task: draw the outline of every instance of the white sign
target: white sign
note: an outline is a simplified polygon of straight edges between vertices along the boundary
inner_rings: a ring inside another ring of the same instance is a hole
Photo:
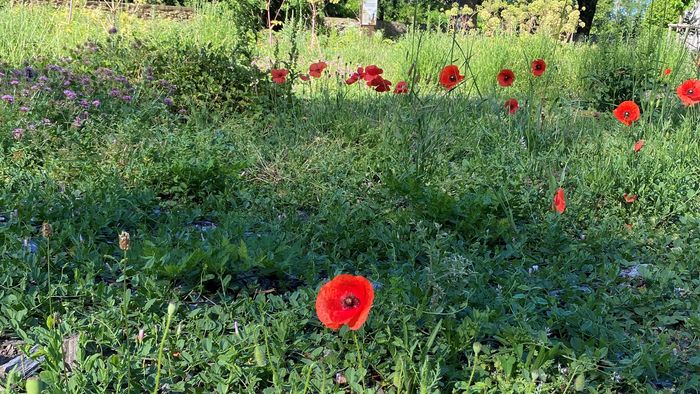
[[[376,21],[378,10],[378,0],[363,0],[361,10],[361,26],[376,26]]]

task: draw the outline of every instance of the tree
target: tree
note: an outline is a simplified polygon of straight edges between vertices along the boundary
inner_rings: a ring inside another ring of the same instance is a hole
[[[580,21],[583,23],[578,27],[576,32],[577,36],[587,36],[590,34],[594,19],[596,11],[598,0],[577,0],[580,12]]]

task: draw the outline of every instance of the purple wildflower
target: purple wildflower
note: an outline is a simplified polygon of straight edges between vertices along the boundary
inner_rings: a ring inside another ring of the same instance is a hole
[[[70,90],[64,90],[64,94],[68,100],[74,100],[77,98],[77,94],[74,91]]]
[[[29,112],[30,110],[30,108],[26,106],[21,106],[19,110],[22,112]]]
[[[120,93],[118,89],[114,88],[110,91],[109,95],[113,97],[116,97],[120,95]]]
[[[13,132],[13,137],[18,140],[22,138],[24,134],[24,130],[21,128],[15,128]]]
[[[166,106],[170,106],[174,105],[174,102],[172,98],[168,97],[167,96],[164,100],[164,102]]]
[[[89,102],[85,99],[81,99],[80,104],[82,107],[86,109],[90,107],[90,106]]]
[[[100,100],[94,100],[93,102],[92,100],[92,105],[96,108],[100,107],[101,103]]]
[[[132,100],[132,96],[128,95],[124,95],[123,97],[122,95],[122,100],[126,102],[131,102]]]
[[[11,95],[3,95],[1,98],[1,99],[10,104],[14,102],[14,97]]]
[[[15,79],[14,79],[10,81],[10,85],[13,85],[14,86],[19,84],[19,81]]]
[[[108,34],[113,35],[117,33],[118,31],[117,27],[116,26],[112,26],[108,31]]]
[[[52,124],[51,120],[47,118],[44,118],[42,121],[44,125],[48,125],[47,126]]]

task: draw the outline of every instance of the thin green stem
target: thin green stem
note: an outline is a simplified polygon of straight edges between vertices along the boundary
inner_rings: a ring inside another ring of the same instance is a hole
[[[162,339],[159,348],[157,364],[157,369],[153,394],[158,394],[160,378],[161,374],[162,362],[163,351],[166,339],[168,334],[172,319],[172,314],[168,313],[165,327]]]
[[[475,373],[478,360],[478,354],[475,354],[474,360],[473,363],[472,368],[469,379],[467,385],[467,390],[466,392],[468,393],[472,384]]]
[[[127,280],[127,266],[128,262],[127,257],[127,251],[123,250],[122,269],[123,290],[124,290],[122,310],[124,323],[125,351],[126,355],[127,371],[127,392],[131,392],[131,358],[129,342],[128,321],[128,310],[130,301],[130,297]]]
[[[358,363],[359,363],[359,367],[363,372],[363,374],[361,378],[361,384],[363,388],[363,392],[365,392],[366,391],[364,375],[364,370],[362,354],[361,347],[360,349],[357,333],[356,331],[353,331],[353,337],[357,353]]]
[[[50,243],[50,238],[47,237],[47,254],[46,259],[47,259],[46,263],[47,267],[47,288],[48,286],[47,293],[49,302],[50,314],[53,314],[52,294],[51,279],[51,269],[50,258],[51,254]]]

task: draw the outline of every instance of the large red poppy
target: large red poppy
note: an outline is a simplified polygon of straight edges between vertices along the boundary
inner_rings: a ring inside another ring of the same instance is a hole
[[[378,75],[374,78],[374,79],[369,82],[368,81],[368,85],[372,87],[378,92],[387,92],[391,90],[391,87],[392,83]]]
[[[614,116],[622,123],[629,126],[640,118],[640,110],[637,104],[632,101],[623,101],[613,112]]]
[[[509,69],[502,69],[497,76],[497,78],[498,82],[501,87],[509,87],[514,83],[515,79],[515,75],[513,71]]]
[[[534,76],[538,77],[542,75],[543,75],[546,70],[547,66],[545,61],[542,59],[537,59],[532,62],[531,66],[531,70]]]
[[[347,324],[351,330],[357,330],[364,324],[368,317],[374,298],[374,292],[371,283],[365,278],[361,276],[355,276],[347,274],[341,274],[322,286],[318,294],[316,301],[316,312],[319,319],[325,326],[331,329],[336,330]]]
[[[405,81],[401,81],[397,83],[397,84],[394,91],[394,94],[407,94],[409,91],[407,83]]]
[[[322,61],[319,62],[315,63],[314,63],[310,65],[309,70],[309,75],[315,78],[320,78],[322,74],[327,67],[326,63]]]
[[[368,86],[370,86],[369,82],[370,82],[374,79],[379,76],[383,73],[383,69],[380,68],[375,65],[369,65],[364,69],[364,73],[363,74],[361,67],[358,71],[358,75],[368,82]]]
[[[289,71],[285,69],[272,69],[271,72],[273,82],[277,83],[278,84],[282,84],[286,82],[286,78],[289,73]]]
[[[682,83],[677,89],[677,94],[680,99],[684,105],[688,106],[692,106],[700,102],[700,81],[695,79],[691,79]]]
[[[507,110],[509,114],[515,114],[519,108],[519,104],[517,100],[515,99],[510,99],[506,101],[504,106]]]
[[[449,65],[444,67],[439,76],[440,80],[440,84],[447,90],[451,90],[459,84],[463,79],[464,81],[464,76],[460,74],[459,69],[456,65]]]
[[[566,203],[565,198],[564,189],[560,187],[556,192],[553,201],[553,205],[555,209],[559,214],[563,214],[566,208]]]
[[[634,148],[633,148],[635,153],[639,152],[644,146],[645,144],[645,140],[641,139],[634,144]]]

